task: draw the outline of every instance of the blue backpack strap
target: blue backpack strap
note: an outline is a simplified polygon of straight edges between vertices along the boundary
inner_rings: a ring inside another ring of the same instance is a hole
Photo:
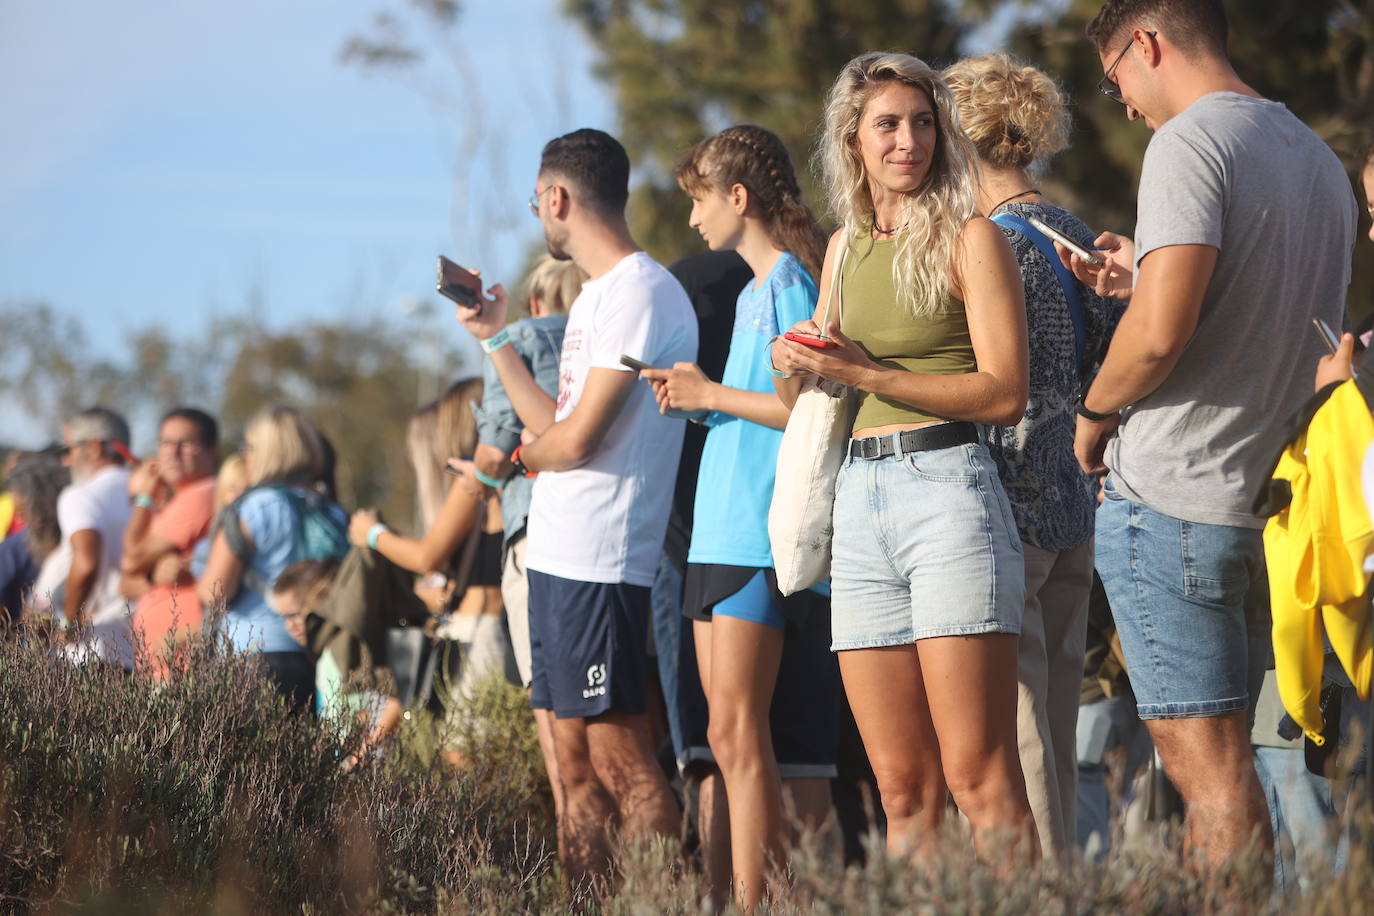
[[[999,225],[1013,230],[1030,240],[1050,264],[1058,278],[1065,296],[1075,335],[1075,359],[1080,379],[1086,370],[1086,336],[1085,323],[1077,280],[1062,263],[1052,241],[1023,218],[1004,210],[990,218]]]

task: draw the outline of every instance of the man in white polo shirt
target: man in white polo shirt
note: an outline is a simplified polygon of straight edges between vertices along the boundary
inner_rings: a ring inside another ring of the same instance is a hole
[[[584,129],[551,140],[544,149],[531,207],[541,221],[552,256],[575,261],[590,277],[570,310],[562,351],[557,402],[538,389],[513,347],[504,345],[505,295],[498,287],[480,311],[458,308],[462,323],[481,338],[526,429],[526,443],[511,456],[519,472],[537,473],[528,522],[527,557],[534,708],[553,710],[555,755],[566,802],[559,826],[560,858],[569,880],[579,883],[608,874],[612,850],[606,827],[617,822],[626,840],[677,835],[680,814],[648,740],[647,681],[652,674],[646,650],[651,588],[659,563],[682,444],[684,420],[661,415],[651,391],[620,359],[622,355],[659,367],[697,358],[697,323],[688,297],[676,279],[637,246],[624,219],[630,162],[621,144],[603,131]]]

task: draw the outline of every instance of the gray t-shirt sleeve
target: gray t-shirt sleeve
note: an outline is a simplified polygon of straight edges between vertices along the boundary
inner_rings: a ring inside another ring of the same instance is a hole
[[[1168,130],[1167,124],[1150,144],[1144,159],[1139,190],[1136,235],[1136,269],[1147,254],[1160,248],[1177,245],[1206,245],[1220,249],[1226,210],[1225,191],[1227,183],[1221,162],[1180,130]]]

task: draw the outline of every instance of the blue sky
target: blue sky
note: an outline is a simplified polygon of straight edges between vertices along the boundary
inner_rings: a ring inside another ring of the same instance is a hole
[[[539,232],[525,208],[544,140],[579,126],[615,127],[610,92],[591,76],[592,51],[580,30],[557,13],[558,0],[470,0],[458,24],[459,61],[470,79],[467,97],[449,110],[429,102],[410,85],[341,65],[338,53],[349,35],[366,30],[375,12],[394,9],[405,21],[405,0],[183,0],[47,1],[6,4],[0,37],[0,238],[0,301],[35,298],[77,316],[102,351],[114,356],[126,334],[154,322],[183,322],[191,334],[203,329],[212,313],[243,310],[251,288],[261,290],[266,321],[279,328],[318,316],[393,314],[405,321],[402,305],[417,298],[433,301],[433,257],[440,251],[509,284]],[[432,320],[457,344],[460,334],[444,310]],[[434,85],[461,87],[455,70],[434,71]],[[456,173],[452,161],[467,146],[476,146]]]

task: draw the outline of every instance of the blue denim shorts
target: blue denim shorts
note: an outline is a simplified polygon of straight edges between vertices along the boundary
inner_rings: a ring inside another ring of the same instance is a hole
[[[1252,709],[1251,696],[1256,698],[1268,660],[1270,635],[1268,595],[1261,530],[1184,521],[1164,514],[1120,495],[1109,476],[1096,519],[1096,566],[1109,600],[1141,719],[1220,716]]]
[[[868,460],[849,456],[843,465],[837,481],[832,550],[832,647],[835,651],[909,644],[921,638],[1019,632],[1024,604],[1024,569],[1022,549],[1009,504],[985,445],[974,443]]]

